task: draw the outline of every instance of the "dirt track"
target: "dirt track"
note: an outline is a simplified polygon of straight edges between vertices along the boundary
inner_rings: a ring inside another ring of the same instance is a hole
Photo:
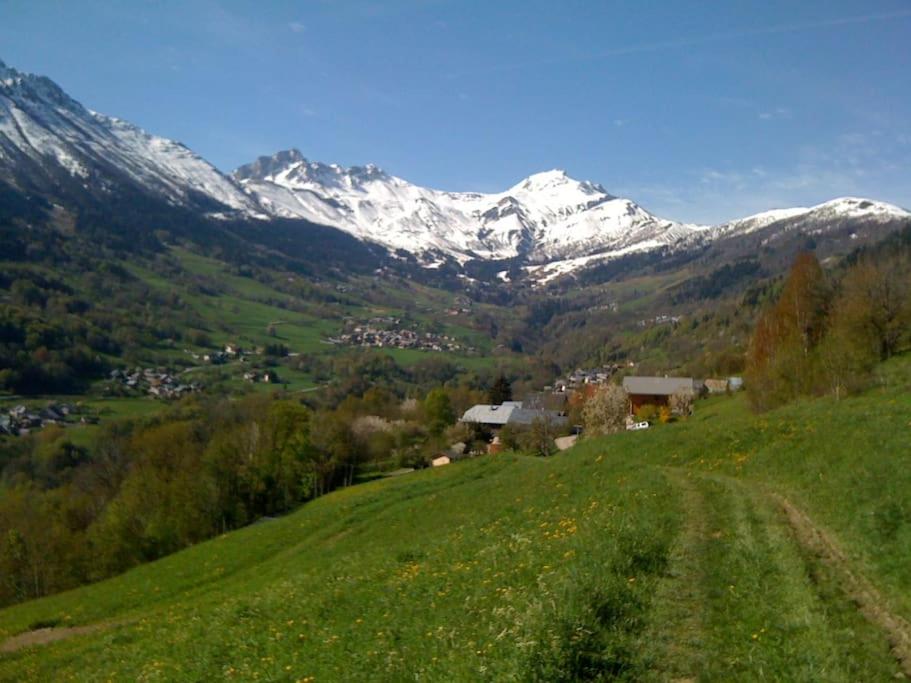
[[[892,652],[906,675],[911,677],[911,624],[902,617],[891,612],[882,596],[866,578],[854,571],[844,553],[832,537],[816,526],[808,516],[784,497],[773,494],[783,510],[799,544],[826,566],[847,596],[853,601],[867,620],[884,631],[887,636]]]
[[[0,645],[0,653],[11,653],[30,646],[47,644],[72,637],[87,634],[100,629],[102,625],[88,625],[73,627],[54,627],[42,628],[24,632],[9,638]]]

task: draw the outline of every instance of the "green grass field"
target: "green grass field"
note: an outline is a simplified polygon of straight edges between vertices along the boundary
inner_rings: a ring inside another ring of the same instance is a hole
[[[99,584],[0,611],[0,641],[40,626],[95,626],[54,643],[0,653],[0,679],[11,680],[539,680],[589,679],[746,681],[753,680],[822,681],[891,680],[902,671],[883,618],[889,617],[900,633],[911,617],[911,367],[898,361],[884,370],[879,387],[856,399],[807,401],[758,417],[749,413],[741,396],[704,401],[688,421],[586,442],[549,460],[503,454],[364,484],[330,494],[289,515],[218,538]],[[838,545],[842,553],[813,552],[817,536]],[[787,506],[800,511],[807,525],[795,525]],[[855,593],[860,579],[872,586],[863,597]]]

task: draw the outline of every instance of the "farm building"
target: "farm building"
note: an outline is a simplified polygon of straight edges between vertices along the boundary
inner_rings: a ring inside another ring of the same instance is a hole
[[[630,410],[631,414],[644,405],[667,406],[671,396],[677,392],[688,393],[695,396],[698,392],[696,382],[691,378],[661,377],[626,377],[623,381],[623,387],[629,396]]]
[[[705,387],[709,394],[718,394],[727,392],[729,388],[729,384],[727,379],[707,379],[704,381]]]
[[[516,401],[509,401],[500,405],[478,404],[467,410],[461,419],[462,423],[473,423],[480,424],[495,430],[500,428],[507,424],[522,426],[529,426],[537,419],[544,419],[555,425],[563,425],[567,423],[566,416],[557,411],[540,408],[524,408],[522,402]]]
[[[447,449],[436,453],[431,461],[432,466],[435,467],[446,465],[471,456],[466,452],[467,448],[466,443],[459,442],[452,445]]]

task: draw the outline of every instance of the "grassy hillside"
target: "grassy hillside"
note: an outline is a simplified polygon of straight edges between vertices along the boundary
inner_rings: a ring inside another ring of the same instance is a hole
[[[0,611],[0,640],[43,626],[90,626],[54,644],[20,648],[0,654],[0,678],[7,680],[208,680],[224,676],[241,680],[566,680],[601,677],[654,680],[888,680],[901,670],[880,615],[898,625],[891,635],[901,655],[900,631],[911,617],[911,401],[911,366],[899,360],[883,370],[879,388],[853,399],[807,401],[756,418],[739,397],[712,399],[686,422],[591,441],[548,460],[504,454],[346,489],[317,500],[291,515],[228,534],[106,582]],[[813,538],[825,538],[840,554],[819,550]],[[860,580],[867,581],[865,597],[854,594]]]

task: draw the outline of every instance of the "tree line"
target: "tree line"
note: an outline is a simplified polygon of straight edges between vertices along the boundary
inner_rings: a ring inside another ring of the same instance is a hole
[[[283,514],[304,502],[396,467],[426,467],[435,453],[455,441],[472,435],[455,421],[467,407],[485,399],[484,393],[465,383],[435,388],[419,400],[374,387],[334,402],[330,396],[310,405],[278,395],[251,395],[238,400],[192,396],[151,418],[112,421],[102,426],[90,443],[74,442],[67,429],[52,426],[25,437],[4,440],[0,455],[0,606],[98,580],[265,517]]]
[[[798,255],[782,286],[777,300],[766,308],[757,320],[746,356],[746,376],[749,400],[755,410],[765,410],[784,404],[801,396],[830,394],[838,398],[867,387],[876,366],[906,348],[911,340],[911,248],[900,245],[893,249],[863,252],[848,260],[848,265],[834,274],[827,274],[813,254],[806,252]]]

